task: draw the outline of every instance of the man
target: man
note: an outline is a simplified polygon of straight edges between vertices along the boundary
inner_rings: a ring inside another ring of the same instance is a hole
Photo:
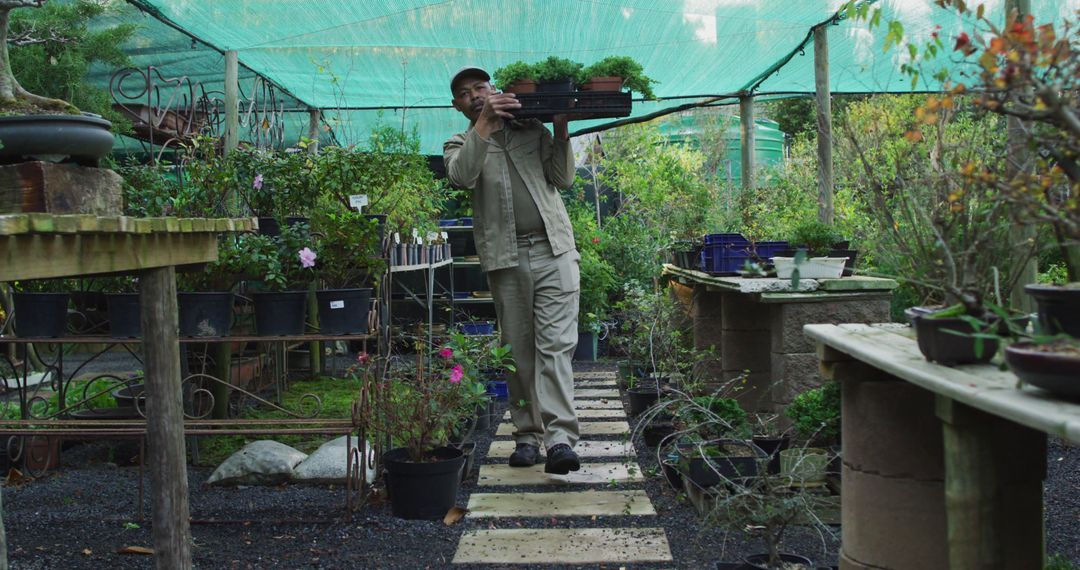
[[[558,190],[573,184],[575,173],[565,114],[554,118],[554,137],[538,120],[513,121],[513,111],[522,108],[515,95],[498,93],[491,85],[489,73],[478,67],[464,67],[451,80],[454,107],[470,120],[469,129],[450,138],[444,145],[444,162],[451,183],[472,190],[474,235],[482,269],[487,272],[503,340],[511,345],[517,369],[508,382],[516,446],[508,463],[516,468],[538,464],[540,442],[546,449],[545,472],[563,474],[580,469],[580,461],[573,448],[579,437],[579,425],[573,406],[573,374],[570,361],[576,345],[579,296],[579,259],[570,221]]]

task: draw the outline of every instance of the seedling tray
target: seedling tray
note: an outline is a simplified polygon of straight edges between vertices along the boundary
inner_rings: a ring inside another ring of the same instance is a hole
[[[516,95],[523,108],[514,112],[515,118],[535,118],[545,122],[550,122],[555,114],[566,114],[570,120],[580,120],[624,117],[629,116],[632,110],[631,93],[611,91],[574,91],[570,92],[542,92]]]

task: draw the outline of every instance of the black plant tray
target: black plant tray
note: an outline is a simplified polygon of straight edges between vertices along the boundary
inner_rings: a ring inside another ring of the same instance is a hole
[[[578,120],[625,117],[630,115],[632,108],[631,92],[601,91],[573,91],[571,92],[541,92],[517,95],[518,101],[522,104],[522,108],[514,112],[515,118],[536,118],[545,122],[551,121],[554,114],[567,114],[570,120]]]

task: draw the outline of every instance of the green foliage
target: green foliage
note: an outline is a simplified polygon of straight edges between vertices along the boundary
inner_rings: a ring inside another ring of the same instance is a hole
[[[616,270],[605,258],[603,241],[605,237],[598,227],[594,211],[579,200],[570,200],[567,206],[575,236],[576,245],[581,257],[580,267],[579,331],[599,332],[599,322],[606,317],[610,309],[609,299],[617,291]]]
[[[132,162],[113,169],[123,177],[123,191],[124,215],[140,217],[155,217],[175,215],[178,203],[183,204],[191,201],[184,192],[190,191],[190,186],[181,186],[177,178],[167,171],[168,167],[163,165],[155,166],[139,164]]]
[[[1080,566],[1072,561],[1065,555],[1058,553],[1049,556],[1044,567],[1044,570],[1077,570]]]
[[[77,0],[73,2],[49,2],[35,10],[16,10],[12,12],[8,39],[22,37],[35,42],[9,45],[9,60],[12,73],[26,90],[37,95],[64,100],[81,110],[101,115],[113,123],[113,131],[117,133],[130,133],[130,122],[112,109],[110,95],[104,90],[93,86],[87,79],[92,65],[101,64],[113,68],[129,66],[131,61],[120,47],[132,37],[136,29],[135,24],[121,24],[104,27],[91,25],[96,20],[116,10],[111,4],[89,0]]]
[[[519,60],[496,70],[493,75],[494,84],[500,89],[504,90],[512,84],[520,80],[531,80],[536,81],[537,79],[535,66]]]
[[[235,285],[245,271],[250,261],[240,244],[240,237],[232,236],[223,236],[218,239],[218,259],[205,265],[201,271],[177,273],[177,287],[179,291],[192,292],[219,292],[230,291]]]
[[[318,256],[315,271],[327,289],[369,286],[385,269],[385,262],[380,256],[380,245],[377,220],[367,218],[353,210],[328,208],[314,213],[312,220],[312,228],[318,235],[317,246],[312,248]]]
[[[814,219],[805,221],[796,226],[788,241],[793,244],[807,247],[811,256],[823,256],[828,254],[834,244],[841,240],[840,236],[833,227],[818,220]]]
[[[241,236],[238,243],[238,263],[242,273],[261,279],[267,289],[276,291],[295,290],[305,290],[314,276],[314,269],[304,268],[299,253],[305,248],[313,249],[315,245],[307,224],[300,223],[283,227],[279,236],[252,234]],[[319,267],[319,260],[316,258],[315,267]]]
[[[651,85],[657,82],[644,75],[643,66],[631,57],[627,56],[609,56],[581,70],[578,75],[577,83],[582,84],[595,77],[624,77],[624,86],[639,93],[647,100],[655,100],[655,95],[652,90]]]
[[[841,395],[839,383],[831,380],[819,387],[800,393],[785,409],[784,414],[793,421],[795,430],[802,436],[811,441],[832,442],[840,435],[840,413]]]
[[[309,143],[305,139],[295,148],[285,152],[250,147],[237,149],[226,159],[235,166],[235,175],[240,183],[242,201],[254,215],[277,218],[281,220],[290,215],[308,215],[316,207],[320,188],[315,182],[314,172],[317,165],[315,159],[306,150]]]
[[[571,60],[554,56],[550,56],[534,65],[537,81],[558,81],[568,79],[576,79],[583,66],[582,64],[575,62]]]
[[[1056,263],[1048,267],[1043,271],[1038,274],[1038,283],[1063,285],[1069,281],[1068,277],[1067,266],[1063,263]]]

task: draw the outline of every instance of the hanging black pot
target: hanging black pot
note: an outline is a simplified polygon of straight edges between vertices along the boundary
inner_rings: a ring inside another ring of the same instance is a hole
[[[308,293],[304,291],[285,291],[283,292],[257,292],[253,294],[256,328],[257,333],[261,336],[276,336],[299,335],[304,333]]]
[[[383,455],[388,490],[394,515],[401,518],[434,520],[443,518],[455,504],[465,458],[462,450],[445,447],[430,451],[425,462],[414,462],[410,460],[408,450],[404,448],[393,449]]]
[[[334,335],[365,334],[369,332],[368,318],[372,289],[368,288],[360,289],[340,289],[322,290],[316,292],[320,330],[321,334]]]
[[[17,336],[25,338],[52,338],[65,336],[67,329],[67,310],[70,297],[69,293],[14,293],[13,296]]]
[[[1036,301],[1038,308],[1038,319],[1041,333],[1051,335],[1063,332],[1075,338],[1080,338],[1080,285],[1060,286],[1037,284],[1025,285],[1025,291]]]
[[[744,558],[743,562],[745,570],[770,570],[772,567],[768,565],[769,559],[769,553],[751,555]],[[784,553],[780,553],[779,558],[783,564],[782,567],[799,564],[808,569],[816,568],[810,559],[802,556]]]
[[[229,335],[232,318],[233,294],[226,292],[184,292],[178,294],[180,336],[187,337],[224,337]]]
[[[630,417],[636,417],[642,413],[658,401],[659,395],[659,391],[654,387],[637,387],[626,390],[630,405]]]
[[[107,294],[106,299],[108,310],[108,315],[110,335],[116,338],[136,338],[141,335],[140,312],[139,295],[134,293]]]

